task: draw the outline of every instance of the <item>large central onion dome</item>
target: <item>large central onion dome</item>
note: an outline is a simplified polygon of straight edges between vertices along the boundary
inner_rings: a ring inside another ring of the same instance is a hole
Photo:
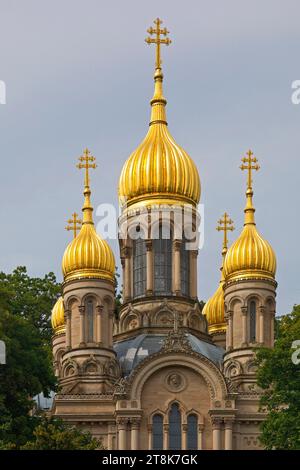
[[[248,178],[248,185],[246,193],[245,221],[243,230],[237,240],[232,244],[227,253],[224,262],[224,274],[227,281],[243,279],[274,279],[276,271],[276,258],[275,253],[270,244],[257,231],[254,215],[255,211],[252,201],[253,194],[251,176],[251,171]],[[252,162],[258,161],[255,158],[249,162],[251,167]],[[248,152],[249,159],[251,159],[252,151]],[[242,169],[248,169],[250,168],[241,166]],[[258,164],[254,169],[259,169]],[[242,161],[248,161],[246,158]]]
[[[159,64],[156,68],[154,77],[155,83],[154,95],[151,101],[151,117],[149,130],[145,138],[124,164],[119,181],[119,193],[120,205],[130,207],[141,203],[145,205],[158,204],[191,204],[195,207],[200,199],[201,189],[199,175],[195,164],[186,151],[177,144],[169,132],[167,125],[165,107],[167,102],[163,95],[162,85],[163,77],[162,71]]]
[[[65,281],[84,278],[99,278],[114,281],[115,265],[114,255],[108,243],[97,234],[94,224],[92,215],[93,209],[91,205],[90,198],[91,193],[89,185],[88,174],[86,174],[84,193],[84,205],[82,209],[83,215],[82,227],[79,233],[67,247],[64,253],[62,263],[62,269]],[[89,153],[86,149],[87,158],[95,158],[93,157],[88,157]]]

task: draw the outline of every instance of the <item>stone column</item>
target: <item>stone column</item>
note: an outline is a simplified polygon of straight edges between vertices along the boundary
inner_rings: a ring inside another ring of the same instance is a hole
[[[132,250],[128,247],[125,247],[124,251],[125,263],[125,275],[123,280],[124,288],[124,298],[125,302],[131,299],[132,295],[131,290],[131,271],[130,267],[131,267],[130,259]]]
[[[248,346],[247,345],[247,314],[248,308],[246,307],[241,307],[242,317],[242,347]]]
[[[113,444],[115,431],[115,427],[114,423],[109,423],[108,426],[108,450],[114,450],[114,446]]]
[[[149,296],[153,295],[153,245],[152,240],[146,240],[146,295],[150,295]]]
[[[164,424],[163,427],[163,450],[168,450],[169,448],[169,426],[168,424]]]
[[[194,299],[198,298],[197,297],[197,262],[198,250],[191,250],[190,253],[190,297]]]
[[[227,339],[226,350],[232,350],[233,346],[233,324],[232,326],[233,318],[233,313],[232,311],[228,311],[226,315],[227,319]]]
[[[85,335],[85,307],[82,305],[80,305],[79,308],[80,321],[79,340],[80,346],[84,348],[86,340]]]
[[[175,295],[181,295],[181,275],[180,271],[181,245],[182,241],[178,240],[174,240],[173,245],[174,265],[174,285]]]
[[[275,326],[275,311],[271,311],[270,314],[271,315],[270,322],[270,343],[271,341],[270,347],[272,347],[274,346],[274,342]]]
[[[198,427],[198,449],[201,450],[203,449],[203,436],[204,424],[199,424]]]
[[[221,419],[213,419],[212,424],[213,445],[213,450],[221,450]]]
[[[182,450],[187,450],[187,424],[183,424],[182,427]]]
[[[127,419],[120,419],[117,424],[118,426],[118,450],[128,450],[126,449],[127,445]]]
[[[102,329],[101,325],[102,321],[101,315],[103,311],[103,305],[97,305],[96,310],[96,341],[99,345],[102,341]]]
[[[264,326],[265,310],[266,310],[264,306],[260,306],[259,311],[259,342],[260,344],[264,344],[264,339],[265,335],[264,330]]]
[[[138,450],[139,448],[139,442],[140,424],[140,420],[138,419],[134,419],[134,418],[130,420],[131,426],[131,450]]]
[[[113,345],[113,326],[114,310],[112,309],[110,309],[108,313],[108,346],[110,349]]]
[[[152,450],[153,446],[152,431],[152,426],[153,425],[149,424],[147,430],[148,428],[148,450]]]
[[[232,432],[233,420],[229,418],[225,418],[225,450],[232,450]]]
[[[71,349],[71,312],[70,310],[66,310],[65,312],[66,324],[66,347],[67,349]]]

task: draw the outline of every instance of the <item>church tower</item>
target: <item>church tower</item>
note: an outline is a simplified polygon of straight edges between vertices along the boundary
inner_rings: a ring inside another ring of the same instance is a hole
[[[74,239],[67,247],[63,256],[62,265],[64,279],[63,288],[63,296],[55,307],[60,313],[53,316],[53,320],[59,316],[59,323],[65,316],[65,325],[61,326],[62,331],[55,331],[54,344],[58,342],[58,332],[65,343],[65,347],[62,357],[56,359],[57,367],[59,371],[59,383],[62,389],[62,393],[104,393],[111,390],[116,380],[119,376],[119,368],[113,348],[112,332],[113,328],[114,300],[115,278],[114,280],[115,264],[113,253],[106,241],[101,239],[96,232],[92,216],[93,210],[90,199],[91,194],[89,176],[89,169],[96,168],[95,159],[86,148],[79,160],[78,169],[85,169],[84,190],[84,204],[82,210],[82,225],[78,235],[74,234]],[[78,221],[74,220],[74,228]]]
[[[224,293],[224,289],[225,279],[223,269],[224,260],[228,249],[228,231],[233,231],[234,229],[233,222],[226,212],[225,212],[222,218],[218,221],[217,231],[223,231],[222,265],[220,269],[221,273],[221,277],[218,288],[210,299],[206,303],[202,312],[206,317],[208,324],[208,332],[212,335],[214,343],[224,348],[226,344],[226,323],[225,316]]]
[[[162,44],[169,45],[168,30],[161,28],[161,21],[157,19],[154,27],[148,30],[151,37],[146,38],[147,44],[156,44],[156,58],[154,78],[154,93],[151,103],[151,115],[148,133],[142,142],[125,162],[119,181],[119,195],[121,214],[119,221],[120,231],[120,250],[123,269],[123,304],[120,312],[119,323],[115,331],[116,341],[128,336],[148,332],[167,333],[174,324],[174,315],[178,313],[180,326],[189,327],[199,334],[206,333],[206,324],[198,306],[197,292],[198,218],[197,207],[200,197],[200,180],[196,166],[186,151],[177,144],[169,131],[166,116],[166,100],[163,93],[163,74],[161,66],[160,48]]]
[[[227,322],[226,353],[224,357],[224,371],[226,376],[230,378],[235,385],[237,391],[248,393],[255,389],[256,377],[256,366],[254,362],[254,349],[260,346],[272,347],[274,343],[274,324],[276,288],[277,284],[275,280],[276,264],[275,254],[271,246],[257,231],[254,214],[255,210],[253,205],[252,172],[259,169],[257,161],[250,149],[242,160],[241,169],[248,171],[244,227],[239,237],[228,250],[224,262],[224,270],[225,282],[224,286],[225,308]]]

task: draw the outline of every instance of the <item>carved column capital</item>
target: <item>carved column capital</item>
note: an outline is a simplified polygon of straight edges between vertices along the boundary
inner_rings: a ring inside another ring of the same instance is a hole
[[[248,307],[246,306],[242,306],[241,309],[242,315],[246,315],[248,311]]]
[[[215,429],[220,429],[223,421],[221,417],[212,416],[211,418],[212,428]]]
[[[152,251],[153,247],[153,241],[151,239],[147,239],[145,242],[146,246],[146,250],[148,251]]]
[[[136,418],[130,418],[131,429],[135,429],[139,430],[141,422],[141,420],[142,419],[134,417]]]
[[[176,251],[180,251],[182,244],[182,240],[176,239],[173,242],[174,246],[174,250]]]
[[[259,308],[260,314],[263,315],[264,315],[266,311],[266,307],[263,305],[262,304]]]
[[[129,422],[128,418],[124,417],[118,417],[117,420],[117,424],[118,430],[124,430],[127,428],[128,420]]]
[[[65,312],[64,312],[66,320],[70,320],[71,316],[71,310],[67,309],[69,310],[65,310]]]
[[[105,305],[100,304],[96,306],[96,310],[97,314],[101,314],[103,312],[104,306]]]

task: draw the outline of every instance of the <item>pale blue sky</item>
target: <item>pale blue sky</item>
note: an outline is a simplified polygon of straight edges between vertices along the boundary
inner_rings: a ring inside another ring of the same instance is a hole
[[[299,272],[299,190],[300,105],[291,104],[291,82],[300,78],[300,3],[296,0],[230,0],[144,1],[140,0],[110,1],[93,0],[77,1],[0,0],[0,79],[5,81],[7,88],[7,105],[0,105],[1,204],[0,269],[8,272],[18,265],[26,265],[31,275],[42,275],[52,269],[61,280],[60,264],[64,249],[71,237],[64,229],[66,220],[74,210],[79,211],[82,203],[82,176],[74,165],[83,148],[87,145],[97,158],[99,167],[92,177],[94,207],[101,202],[117,202],[117,182],[123,163],[145,135],[149,118],[149,102],[153,87],[152,81],[154,53],[144,42],[146,30],[158,15],[163,19],[173,41],[171,46],[163,51],[166,96],[168,100],[168,120],[171,133],[189,153],[197,164],[202,184],[202,201],[205,205],[205,245],[199,256],[199,298],[207,299],[216,289],[219,279],[221,236],[215,229],[217,219],[226,209],[235,221],[236,230],[229,238],[234,239],[242,229],[244,201],[245,175],[239,170],[240,158],[250,146],[260,160],[261,168],[254,181],[256,216],[259,230],[271,243],[277,253],[278,263],[278,314],[288,312],[294,303],[300,303]],[[113,241],[112,246],[118,260],[118,245]]]

